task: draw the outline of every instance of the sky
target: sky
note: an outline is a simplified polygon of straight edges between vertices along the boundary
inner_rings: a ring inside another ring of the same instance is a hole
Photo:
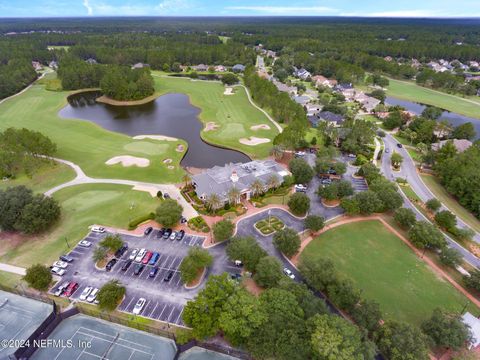
[[[74,16],[78,17],[87,16],[354,16],[377,17],[480,17],[480,0],[403,0],[397,1],[385,0],[275,0],[127,0],[0,0],[0,17],[63,17]]]

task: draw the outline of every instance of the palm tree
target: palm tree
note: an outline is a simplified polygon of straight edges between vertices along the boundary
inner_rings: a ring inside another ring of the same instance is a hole
[[[227,194],[229,201],[230,204],[237,205],[239,201],[241,193],[239,189],[237,187],[233,186],[228,192]]]
[[[261,194],[264,192],[264,186],[262,182],[259,180],[257,179],[253,181],[250,186],[253,197]]]
[[[185,174],[182,179],[183,180],[185,184],[185,188],[191,183],[192,179],[190,175],[189,174]]]
[[[285,150],[283,146],[279,145],[274,145],[271,150],[270,153],[275,159],[280,159],[283,157],[284,153]]]
[[[268,189],[276,189],[279,185],[280,187],[280,181],[277,175],[273,174],[268,178],[268,179],[266,184]]]
[[[446,120],[444,119],[437,123],[436,129],[439,138],[443,138],[451,132],[451,127],[450,123]]]
[[[215,212],[222,207],[223,203],[219,196],[216,194],[211,194],[211,195],[207,197],[206,202],[207,208]]]
[[[102,246],[99,246],[95,248],[92,256],[94,263],[104,260],[107,255],[107,250],[106,248]]]

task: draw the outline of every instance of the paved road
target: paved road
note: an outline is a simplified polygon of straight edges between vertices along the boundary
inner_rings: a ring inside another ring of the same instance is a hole
[[[423,182],[417,172],[415,164],[405,148],[397,148],[397,142],[389,133],[384,138],[385,148],[390,150],[389,154],[384,152],[382,158],[381,169],[383,173],[388,179],[393,180],[398,177],[406,179],[414,191],[424,202],[434,197],[433,195]],[[445,237],[450,246],[460,252],[468,263],[475,267],[480,267],[480,259],[474,255],[446,234]],[[403,156],[403,161],[401,171],[397,172],[392,171],[390,159],[394,150]],[[410,201],[402,192],[404,199],[404,206],[411,209],[416,213],[417,219],[422,220],[429,221]],[[459,227],[468,227],[460,220],[457,216],[457,222]],[[473,240],[480,243],[480,238],[478,232]]]

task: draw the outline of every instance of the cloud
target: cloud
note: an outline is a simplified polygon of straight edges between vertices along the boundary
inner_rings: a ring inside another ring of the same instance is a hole
[[[272,14],[276,14],[301,15],[309,16],[317,14],[333,13],[338,10],[332,8],[319,6],[231,6],[224,9],[231,10],[241,10]]]
[[[87,10],[87,12],[89,16],[93,15],[93,8],[90,6],[89,1],[90,0],[83,0],[83,5]]]
[[[174,12],[183,9],[189,8],[192,5],[186,0],[164,0],[154,8],[158,11],[163,12]]]
[[[344,16],[350,16],[371,17],[380,17],[403,18],[416,18],[450,16],[452,15],[446,15],[437,10],[431,10],[415,9],[413,10],[399,10],[378,12],[364,13],[343,13],[339,15]]]

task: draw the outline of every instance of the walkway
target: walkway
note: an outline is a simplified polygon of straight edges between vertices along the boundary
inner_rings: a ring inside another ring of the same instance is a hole
[[[26,273],[26,269],[21,267],[11,265],[3,263],[0,263],[0,271],[2,271],[24,276]]]

